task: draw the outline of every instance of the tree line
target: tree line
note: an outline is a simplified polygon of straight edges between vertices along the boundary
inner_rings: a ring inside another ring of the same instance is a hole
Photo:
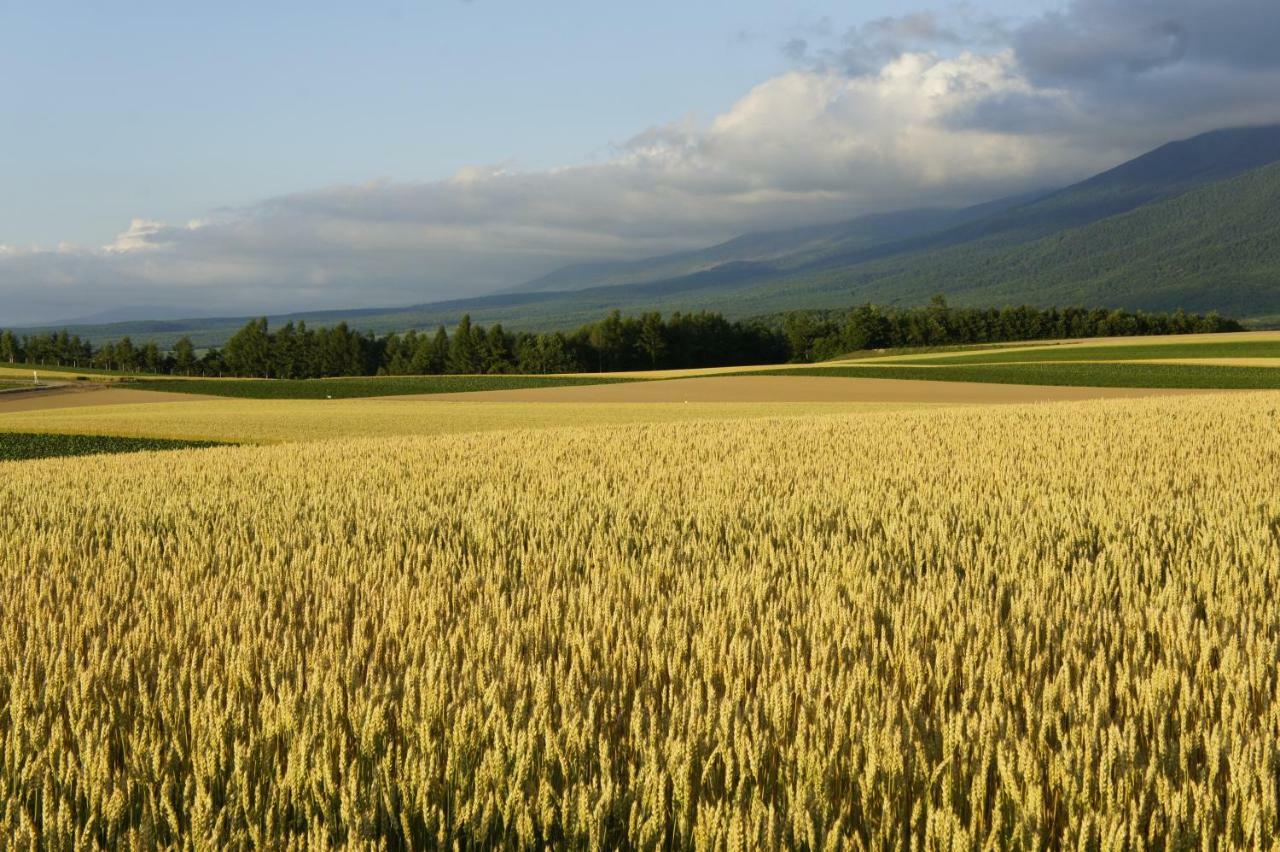
[[[451,332],[441,325],[434,333],[411,331],[380,336],[351,329],[346,323],[317,328],[290,322],[271,330],[266,317],[249,321],[222,347],[198,351],[187,336],[165,351],[152,341],[136,345],[129,337],[99,346],[66,331],[19,335],[11,330],[0,331],[0,362],[198,376],[245,376],[294,379],[338,376],[505,373],[537,374],[706,367],[822,360],[861,350],[1083,337],[1200,333],[1241,330],[1240,323],[1214,315],[1075,308],[952,308],[938,296],[926,307],[888,308],[867,304],[849,310],[794,312],[747,321],[731,321],[716,313],[674,313],[665,318],[656,311],[626,318],[616,309],[604,319],[570,332],[507,332],[499,323],[485,329],[465,315]]]
[[[1028,306],[997,308],[951,308],[942,296],[936,296],[927,307],[903,308],[884,308],[869,304],[846,310],[790,312],[773,318],[785,333],[788,355],[794,361],[819,361],[858,351],[906,347],[924,347],[1073,338],[1213,333],[1244,330],[1239,322],[1215,314],[1189,314],[1181,310],[1170,313],[1151,313],[1079,307],[1040,309]]]

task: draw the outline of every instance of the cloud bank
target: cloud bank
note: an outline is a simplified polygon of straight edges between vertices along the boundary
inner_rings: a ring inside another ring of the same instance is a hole
[[[971,203],[1038,186],[1067,182],[1171,139],[1219,127],[1280,121],[1280,18],[1269,0],[1079,0],[1063,9],[1019,23],[999,22],[964,8],[881,19],[838,33],[828,22],[778,44],[794,68],[758,85],[709,122],[683,120],[645,130],[618,147],[608,161],[533,173],[479,165],[432,184],[384,182],[328,188],[273,198],[179,226],[139,218],[106,247],[0,247],[0,325],[87,314],[122,304],[182,305],[207,314],[414,303],[477,294],[517,284],[567,263],[588,259],[632,257],[701,245],[750,230],[838,219],[869,211]]]

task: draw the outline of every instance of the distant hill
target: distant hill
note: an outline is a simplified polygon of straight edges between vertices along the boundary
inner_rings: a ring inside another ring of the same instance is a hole
[[[1057,191],[1040,191],[959,210],[924,209],[866,216],[833,224],[748,234],[709,248],[635,261],[571,265],[515,288],[511,292],[569,291],[680,278],[730,262],[771,262],[777,270],[840,265],[979,240],[995,240],[1012,245],[1116,215],[1204,184],[1233,176],[1280,159],[1280,126],[1215,131],[1164,146],[1085,181]]]
[[[911,306],[942,292],[955,304],[988,305],[1020,304],[1109,306],[1151,310],[1218,311],[1237,318],[1280,320],[1280,125],[1217,131],[1167,145],[1070,187],[957,210],[916,210],[862,217],[839,223],[750,234],[709,248],[637,261],[573,265],[504,293],[400,308],[313,312],[272,317],[273,323],[303,320],[315,326],[345,321],[357,328],[383,333],[453,323],[465,312],[478,322],[538,330],[572,327],[598,319],[610,310],[716,310],[734,319],[795,309],[842,307],[867,301]],[[100,342],[128,335],[167,344],[187,333],[200,346],[219,345],[247,318],[234,318],[98,324],[78,327],[78,333]]]
[[[1196,312],[1217,311],[1241,318],[1280,313],[1280,166],[1279,162],[1131,210],[1131,211],[999,251],[982,244],[964,244],[914,257],[900,265],[888,262],[863,270],[875,279],[862,293],[868,298],[916,301],[927,299],[944,279],[951,298],[965,304],[1004,304],[1012,302],[1101,305],[1160,311],[1182,308]],[[843,286],[844,271],[832,270],[817,288]]]
[[[921,209],[869,215],[835,223],[747,234],[708,248],[631,261],[611,261],[568,266],[511,289],[511,293],[577,290],[678,278],[704,272],[728,263],[765,262],[783,259],[790,266],[849,251],[868,249],[955,227],[1047,194],[1042,191],[963,209]]]

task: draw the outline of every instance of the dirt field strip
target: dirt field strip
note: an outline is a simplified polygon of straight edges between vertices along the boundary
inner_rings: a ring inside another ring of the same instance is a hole
[[[1063,387],[939,381],[802,376],[719,376],[715,377],[663,380],[635,383],[474,392],[454,394],[414,395],[379,398],[389,400],[483,401],[504,402],[611,402],[626,403],[777,402],[781,403],[828,402],[989,404],[1147,397],[1211,392],[1179,389]]]
[[[153,392],[94,385],[71,385],[63,387],[6,392],[0,399],[0,414],[95,406],[148,403],[185,402],[216,399],[210,396],[179,393]]]

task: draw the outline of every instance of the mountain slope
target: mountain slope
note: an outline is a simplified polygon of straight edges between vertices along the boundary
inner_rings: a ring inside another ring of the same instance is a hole
[[[1280,312],[1280,163],[1273,164],[1090,224],[1061,232],[1015,248],[993,251],[981,246],[966,246],[912,258],[897,271],[861,270],[875,278],[862,292],[867,297],[919,301],[941,288],[959,302],[973,304],[1006,304],[1012,302],[1101,305],[1152,310],[1218,311],[1235,316],[1249,317]],[[838,275],[829,283],[841,286]]]
[[[962,244],[980,243],[988,250],[1030,242],[1061,231],[1095,222],[1280,160],[1280,125],[1215,131],[1165,145],[1096,176],[1025,203],[994,211],[990,215],[949,229],[820,259],[809,265],[814,269],[856,265],[890,257],[915,254]]]
[[[939,209],[929,208],[863,216],[840,222],[795,228],[750,233],[710,247],[637,260],[597,262],[571,265],[510,289],[511,293],[581,290],[590,288],[644,283],[679,278],[710,270],[727,263],[752,262],[771,262],[783,268],[791,268],[852,252],[865,250],[951,229],[968,222],[979,220],[1048,195],[1047,189],[958,209]]]
[[[1215,131],[1166,145],[1077,184],[1054,192],[1041,191],[960,210],[916,210],[862,217],[834,224],[748,234],[709,248],[634,261],[581,264],[567,267],[515,288],[509,292],[567,291],[669,280],[712,269],[721,264],[740,261],[769,262],[781,273],[794,269],[845,266],[981,240],[993,246],[1025,243],[1068,228],[1084,225],[1280,160],[1280,125]]]
[[[940,291],[961,304],[1083,304],[1159,310],[1217,310],[1242,318],[1280,313],[1280,235],[1275,232],[1280,203],[1280,125],[1218,131],[1169,144],[1087,180],[1022,204],[1010,205],[950,229],[849,250],[776,257],[770,262],[777,275],[758,274],[732,293],[722,284],[709,293],[693,277],[660,282],[667,308],[705,307],[739,315],[807,307],[832,307],[864,300],[918,305]],[[659,281],[614,288],[617,304],[645,303]]]
[[[901,239],[950,226],[958,221],[959,211],[925,209],[863,217],[845,222],[748,234],[711,247],[632,261],[600,262],[570,265],[514,288],[508,292],[540,292],[573,290],[648,282],[699,273],[727,263],[767,261],[779,257],[817,250],[836,242],[869,246]]]

